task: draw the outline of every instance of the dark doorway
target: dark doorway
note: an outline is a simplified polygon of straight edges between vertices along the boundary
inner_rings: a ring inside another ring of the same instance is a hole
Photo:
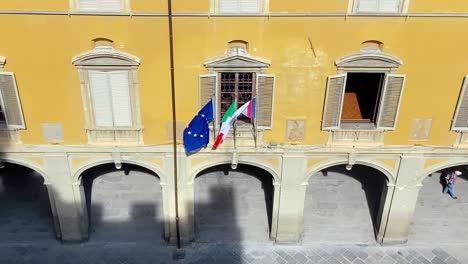
[[[268,241],[272,223],[273,197],[274,193],[273,182],[273,177],[268,172],[253,166],[243,165],[239,165],[236,170],[231,169],[230,165],[220,165],[208,169],[200,173],[196,179],[194,188],[195,200],[195,241],[200,242],[237,242],[241,241],[260,242],[264,242]]]
[[[139,242],[144,241],[154,243],[160,243],[164,241],[162,195],[159,179],[156,174],[149,170],[141,167],[129,164],[123,164],[121,169],[116,169],[114,164],[106,164],[91,168],[82,174],[82,178],[86,199],[89,222],[89,240],[95,242]]]
[[[55,240],[55,234],[53,224],[53,220],[47,188],[44,184],[44,180],[41,175],[34,171],[23,166],[9,163],[3,163],[5,167],[0,170],[0,242],[5,242],[9,243],[18,242],[33,242]]]
[[[304,234],[303,241],[306,243],[341,243],[374,244],[380,225],[381,216],[387,192],[387,180],[385,175],[381,172],[370,167],[359,165],[354,165],[350,171],[346,170],[344,165],[340,165],[328,168],[312,176],[309,181],[309,185],[306,194],[304,213]]]

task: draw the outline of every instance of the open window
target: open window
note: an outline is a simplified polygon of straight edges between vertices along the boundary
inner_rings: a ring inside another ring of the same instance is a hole
[[[401,65],[401,61],[392,56],[384,54],[376,50],[372,52],[367,51],[340,58],[336,63],[340,74],[328,77],[326,94],[322,125],[322,130],[357,129],[370,129],[391,130],[395,129],[397,118],[405,80],[405,75],[397,74],[392,73]]]

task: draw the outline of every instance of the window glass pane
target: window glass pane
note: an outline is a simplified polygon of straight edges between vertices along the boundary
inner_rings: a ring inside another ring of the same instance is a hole
[[[220,73],[220,105],[221,113],[220,118],[222,117],[229,107],[236,97],[238,103],[237,108],[238,108],[253,98],[254,88],[254,83],[255,73],[238,72],[240,73]],[[244,116],[240,116],[237,120],[247,120],[250,124],[250,119]]]

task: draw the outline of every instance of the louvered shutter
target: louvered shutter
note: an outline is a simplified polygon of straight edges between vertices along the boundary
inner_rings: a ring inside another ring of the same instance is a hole
[[[397,118],[405,81],[405,75],[387,74],[385,80],[382,95],[380,102],[379,110],[378,114],[377,127],[380,129],[392,130],[395,129]]]
[[[217,92],[218,80],[218,75],[216,74],[203,74],[199,76],[199,108],[203,107],[210,99],[214,98],[213,103],[215,111],[214,116],[214,122],[216,128],[218,124],[218,114],[217,100],[217,96],[215,96]]]
[[[89,73],[90,91],[93,109],[95,126],[98,127],[113,127],[112,104],[110,86],[109,88],[108,74],[105,72],[90,71]]]
[[[463,83],[461,92],[458,101],[451,129],[457,131],[467,131],[468,129],[468,94],[467,90],[468,82],[468,76],[465,76]]]
[[[234,13],[239,12],[240,0],[219,0],[219,12],[222,13]]]
[[[358,0],[357,11],[358,12],[376,12],[378,9],[378,0]]]
[[[133,125],[132,116],[132,111],[130,95],[129,88],[129,80],[127,71],[114,71],[108,73],[111,93],[114,126],[119,127],[130,127]]]
[[[240,12],[251,13],[259,13],[260,9],[260,7],[259,0],[240,0]]]
[[[79,0],[79,10],[82,11],[98,11],[99,9],[99,4],[98,0]]]
[[[329,76],[327,80],[327,84],[324,109],[322,123],[322,130],[327,130],[336,129],[340,127],[341,121],[341,114],[347,78],[347,74],[341,74]]]
[[[121,11],[121,0],[99,0],[100,2],[99,10],[101,11],[108,12],[117,12]]]
[[[274,92],[275,80],[275,75],[257,74],[257,79],[256,102],[256,123],[258,128],[265,129],[272,129],[273,107]]]
[[[399,12],[401,0],[380,0],[379,5],[379,10],[380,12],[395,13]]]
[[[22,110],[15,79],[14,73],[8,72],[0,72],[0,85],[1,107],[4,112],[6,121],[8,128],[19,129],[24,129],[25,125]]]

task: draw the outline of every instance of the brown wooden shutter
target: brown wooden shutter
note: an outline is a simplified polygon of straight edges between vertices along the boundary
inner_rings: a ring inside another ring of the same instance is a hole
[[[402,95],[405,81],[405,75],[387,74],[386,76],[379,108],[379,111],[377,123],[377,128],[382,129],[391,130],[395,129],[397,119]]]
[[[468,82],[468,76],[465,76],[464,79],[461,92],[458,101],[451,129],[457,131],[467,131],[468,129],[468,94],[467,90]]]
[[[8,128],[19,129],[25,129],[25,125],[20,101],[17,89],[15,77],[13,73],[9,72],[0,72],[0,86],[1,106],[4,112]]]
[[[256,102],[256,123],[258,128],[263,129],[272,129],[273,105],[274,93],[275,79],[274,75],[261,74],[257,74],[257,79]]]
[[[327,84],[325,99],[325,103],[324,107],[322,123],[322,130],[326,130],[337,129],[340,127],[341,119],[341,114],[345,89],[346,86],[347,74],[340,74],[338,75],[333,75],[328,77]]]

